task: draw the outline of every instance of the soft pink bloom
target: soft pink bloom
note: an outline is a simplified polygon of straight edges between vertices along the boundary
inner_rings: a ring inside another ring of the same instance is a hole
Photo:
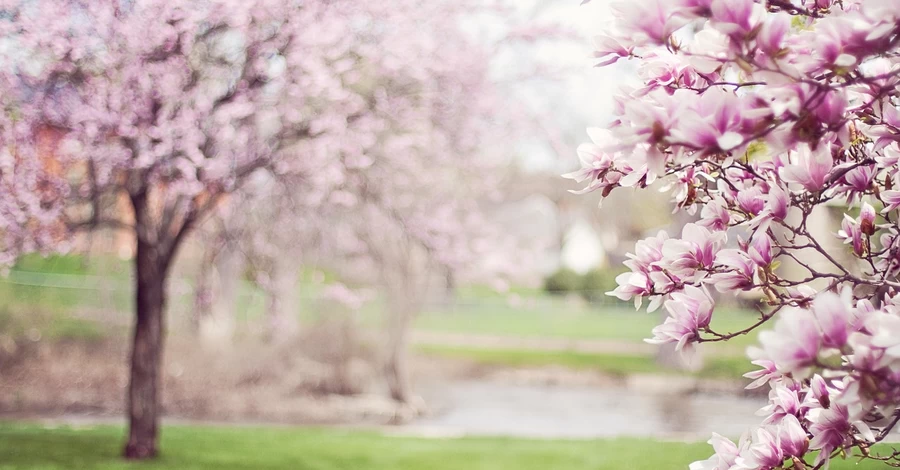
[[[669,37],[688,22],[689,18],[685,17],[680,2],[668,0],[643,0],[645,1],[616,2],[610,6],[617,19],[616,26],[622,29],[622,37],[626,37],[631,41],[638,44],[647,41],[658,44],[664,44]]]
[[[653,286],[647,274],[638,272],[624,273],[617,276],[615,280],[619,286],[613,291],[605,293],[608,295],[614,296],[624,301],[634,299],[635,307],[640,308],[642,301],[642,297],[653,294]]]
[[[613,167],[616,157],[604,150],[601,146],[610,144],[613,138],[607,130],[592,128],[587,131],[593,142],[581,144],[577,150],[581,168],[575,171],[561,175],[565,178],[572,179],[579,183],[588,183],[584,189],[571,192],[581,194],[600,189],[610,183],[603,178],[609,170]]]
[[[624,47],[620,41],[612,37],[602,35],[594,37],[595,57],[602,60],[594,66],[601,67],[615,63],[621,58],[629,57],[633,51],[633,47]]]
[[[672,138],[678,142],[708,152],[732,151],[745,144],[745,121],[760,118],[769,112],[765,108],[752,108],[750,104],[734,93],[714,86],[693,100],[690,106],[686,108],[671,130]],[[684,95],[679,95],[683,99],[689,99]]]
[[[733,468],[736,459],[739,455],[741,450],[734,442],[727,438],[713,432],[712,438],[707,442],[714,448],[714,454],[707,460],[690,463],[689,470],[729,470]],[[741,446],[746,447],[745,443]]]
[[[809,440],[806,433],[797,417],[792,415],[785,415],[777,427],[777,435],[784,457],[797,457],[802,458],[807,452],[809,445]]]
[[[679,276],[693,276],[697,270],[712,267],[717,253],[724,244],[725,236],[724,232],[711,232],[705,227],[695,224],[687,224],[683,230],[681,239],[670,239],[665,241],[663,245],[663,253],[664,259],[660,262],[663,266]]]
[[[766,203],[766,208],[771,215],[777,220],[782,220],[786,218],[788,213],[789,193],[779,186],[771,184]]]
[[[777,435],[764,428],[758,428],[752,434],[753,438],[750,446],[742,451],[740,455],[735,461],[735,469],[771,470],[782,465],[784,461],[784,455]]]
[[[756,38],[757,45],[762,51],[771,56],[779,52],[782,48],[783,39],[790,28],[791,16],[785,12],[780,12],[776,14],[766,16],[762,26]]]
[[[747,253],[752,260],[758,265],[763,267],[768,266],[772,263],[773,257],[771,242],[771,237],[763,231],[757,231],[753,236],[747,249]]]
[[[635,246],[635,253],[628,253],[626,256],[630,259],[623,263],[634,271],[647,273],[653,269],[653,265],[657,263],[663,259],[663,253],[662,251],[664,242],[670,238],[665,231],[661,231],[654,237],[649,237],[637,242]]]
[[[812,309],[818,324],[822,332],[822,345],[826,347],[841,348],[846,344],[849,333],[849,323],[851,316],[849,303],[851,296],[850,291],[845,291],[841,297],[831,292],[821,292],[812,303]]]
[[[820,408],[812,410],[807,414],[810,421],[809,431],[813,436],[809,443],[809,448],[820,451],[817,463],[825,461],[831,452],[849,441],[851,430],[851,418],[847,406],[834,403],[828,408]]]
[[[807,397],[809,399],[813,399],[820,406],[827,409],[830,405],[830,393],[827,385],[823,377],[817,374],[816,374],[811,378],[809,387],[810,393]]]
[[[731,36],[742,37],[746,36],[758,25],[760,21],[766,14],[764,7],[762,5],[751,0],[713,0],[710,6],[712,16],[716,29]]]
[[[900,207],[900,191],[896,190],[889,190],[881,192],[880,196],[885,205],[885,209],[881,213],[887,213],[894,210],[898,207]]]
[[[821,333],[812,312],[805,309],[791,308],[782,312],[772,331],[764,331],[760,333],[759,340],[765,352],[775,363],[778,370],[787,373],[793,373],[802,376],[804,371],[816,361],[822,341]]]
[[[700,338],[700,330],[706,328],[709,324],[714,306],[712,299],[703,289],[691,286],[685,286],[685,291],[671,293],[671,299],[665,303],[665,307],[669,314],[664,323],[653,329],[654,338],[644,340],[652,344],[676,343],[676,350],[680,351]]]
[[[791,158],[791,163],[782,168],[780,175],[785,182],[798,184],[804,187],[807,191],[814,192],[823,189],[829,173],[833,166],[833,159],[830,150],[827,145],[820,145],[816,150],[812,150],[807,146],[803,144]]]
[[[759,356],[757,359],[752,361],[751,363],[763,368],[758,370],[749,372],[742,376],[753,381],[744,388],[748,389],[755,389],[764,385],[770,381],[783,376],[777,369],[774,361],[760,356],[764,355],[763,351],[757,348],[752,348],[748,353],[752,356]]]
[[[800,410],[801,403],[796,390],[792,390],[786,387],[782,384],[773,384],[772,388],[769,393],[769,404],[757,411],[757,415],[766,417],[762,424],[779,423],[785,416],[795,416]]]
[[[736,201],[740,209],[748,214],[752,217],[761,213],[765,207],[765,202],[761,188],[757,186],[752,186],[738,192],[736,199]]]
[[[720,292],[735,292],[741,290],[748,290],[752,288],[756,285],[756,276],[757,266],[751,258],[745,252],[735,249],[726,249],[720,251],[716,256],[716,260],[717,268],[715,273],[711,275],[708,281],[711,284]]]
[[[838,236],[844,239],[844,244],[852,244],[853,252],[858,256],[864,256],[865,252],[864,237],[860,226],[853,218],[846,214],[845,213],[841,225],[842,229],[837,232]]]
[[[711,230],[719,231],[723,231],[727,229],[731,221],[731,215],[725,202],[721,199],[716,199],[704,205],[701,211],[701,220],[697,223]]]

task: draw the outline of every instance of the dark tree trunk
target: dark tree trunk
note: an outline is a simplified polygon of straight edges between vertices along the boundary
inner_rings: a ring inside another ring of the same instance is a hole
[[[155,457],[158,450],[160,399],[160,373],[162,357],[164,330],[164,312],[166,301],[166,272],[171,258],[170,253],[162,253],[158,246],[138,239],[135,266],[136,290],[136,319],[131,359],[130,379],[127,398],[127,410],[129,422],[129,436],[123,455],[129,459],[146,459]]]
[[[407,306],[403,305],[391,311],[388,328],[388,348],[385,366],[385,376],[391,398],[400,403],[407,404],[411,402],[412,395],[407,365],[408,335],[410,316]]]

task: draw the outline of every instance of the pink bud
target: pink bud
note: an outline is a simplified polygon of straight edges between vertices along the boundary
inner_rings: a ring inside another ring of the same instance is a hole
[[[874,209],[869,203],[863,203],[861,210],[859,219],[861,232],[870,236],[875,233],[875,222],[876,214]]]

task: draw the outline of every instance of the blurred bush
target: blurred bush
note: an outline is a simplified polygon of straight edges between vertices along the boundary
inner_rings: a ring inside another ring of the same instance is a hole
[[[596,268],[582,275],[581,282],[580,293],[584,299],[592,303],[606,303],[612,301],[618,300],[605,294],[614,290],[617,286],[615,279],[619,274],[625,272],[625,268]]]
[[[544,288],[548,293],[555,295],[562,295],[578,291],[582,288],[582,279],[579,274],[572,270],[567,268],[562,268],[557,271],[545,279]]]

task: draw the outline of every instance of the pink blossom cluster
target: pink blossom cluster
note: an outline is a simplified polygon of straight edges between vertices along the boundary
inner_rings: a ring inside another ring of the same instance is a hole
[[[638,242],[612,295],[639,305],[648,298],[650,311],[663,305],[668,315],[648,342],[673,343],[683,352],[700,343],[727,340],[773,322],[775,329],[759,334],[761,346],[750,353],[761,370],[749,373],[755,387],[770,385],[770,404],[761,411],[763,423],[736,444],[718,435],[710,441],[717,453],[709,460],[691,465],[694,470],[825,468],[832,456],[850,453],[896,463],[899,454],[883,454],[869,447],[883,439],[900,419],[900,346],[900,311],[897,306],[900,293],[900,190],[900,22],[900,0],[638,0],[613,4],[613,18],[595,42],[600,67],[624,60],[638,60],[637,85],[624,86],[615,101],[615,118],[606,128],[588,130],[591,141],[577,150],[582,168],[566,176],[586,185],[582,192],[600,191],[604,196],[621,188],[645,188],[660,179],[677,209],[695,217],[677,237],[663,232]],[[715,294],[747,292],[761,297],[758,320],[740,332],[715,331]],[[846,214],[826,235],[814,228],[812,220],[837,207]],[[828,238],[835,239],[845,252],[837,253]]]

